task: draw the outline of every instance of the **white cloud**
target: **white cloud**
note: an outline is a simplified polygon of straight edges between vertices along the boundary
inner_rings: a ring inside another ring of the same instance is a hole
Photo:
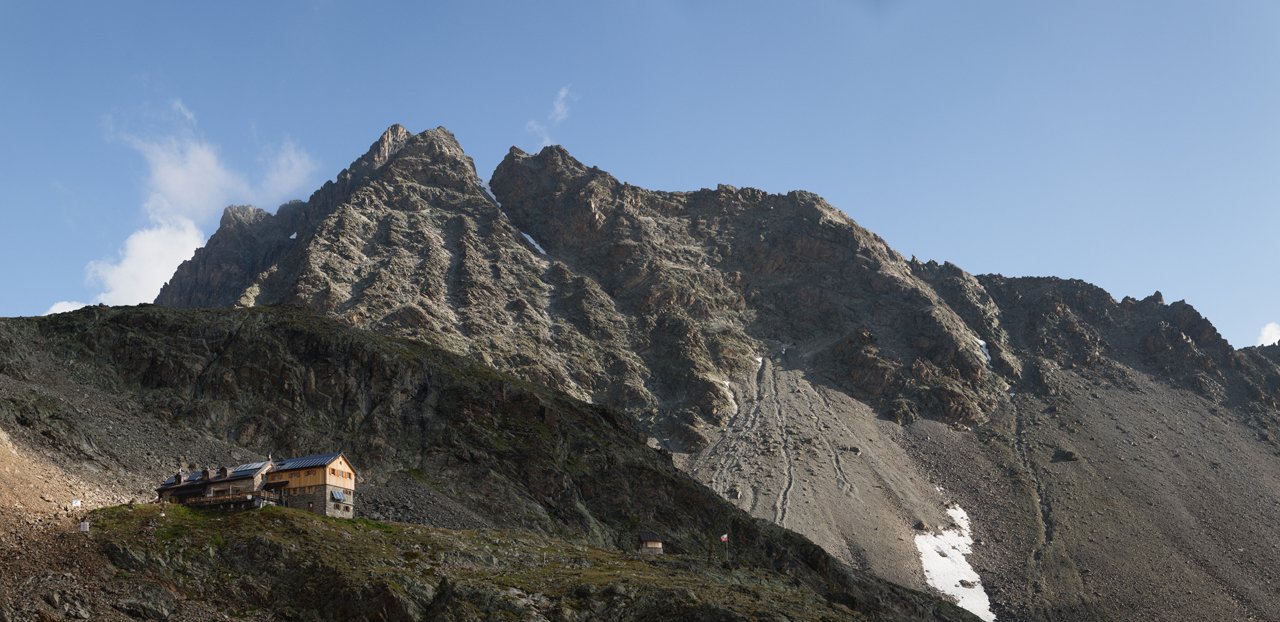
[[[86,303],[75,301],[60,301],[55,303],[42,315],[47,315],[72,311],[73,311],[88,305]]]
[[[1263,326],[1260,332],[1257,345],[1273,345],[1280,341],[1280,323],[1274,322],[1270,322]]]
[[[204,243],[204,236],[194,222],[181,218],[134,232],[125,241],[115,260],[96,260],[89,263],[87,270],[90,280],[101,284],[104,290],[96,297],[95,302],[111,305],[126,305],[152,301],[180,263],[190,258],[196,249]]]
[[[214,221],[228,204],[249,203],[272,209],[305,189],[316,166],[306,151],[289,141],[263,155],[258,183],[252,183],[248,176],[230,169],[221,159],[216,146],[198,136],[195,130],[195,114],[176,98],[170,105],[187,125],[165,136],[145,137],[113,132],[115,136],[143,156],[149,168],[144,185],[145,197],[141,203],[150,224],[128,236],[116,257],[92,261],[86,267],[87,280],[101,289],[92,301],[113,306],[151,302],[182,261],[189,259],[206,238],[200,227]],[[53,304],[46,313],[69,311],[85,303],[63,301]]]
[[[548,129],[545,125],[533,120],[529,120],[526,125],[526,130],[534,134],[540,138],[540,147],[545,147],[551,145],[552,143],[551,137]]]
[[[557,125],[569,117],[568,99],[570,94],[569,88],[565,86],[560,88],[557,96],[553,104],[552,110],[548,118],[553,125]]]
[[[550,112],[547,116],[545,123],[535,120],[529,120],[526,124],[526,130],[539,138],[541,147],[549,146],[552,142],[551,130],[559,125],[569,117],[570,110],[569,103],[571,99],[576,99],[573,95],[568,86],[563,86],[558,91]]]
[[[193,125],[197,122],[194,113],[188,109],[180,99],[174,99],[171,103],[172,109],[183,117],[188,124]]]
[[[221,162],[216,147],[191,135],[165,137],[157,140],[145,140],[129,136],[125,137],[126,142],[144,156],[148,164],[147,193],[144,206],[149,218],[156,223],[178,220],[202,220],[219,213],[234,198],[247,199],[253,194],[250,185],[239,175],[228,170]]]
[[[257,196],[264,206],[275,207],[289,199],[297,197],[298,192],[305,189],[317,167],[307,152],[287,139],[279,149],[266,158],[264,176],[256,191]]]

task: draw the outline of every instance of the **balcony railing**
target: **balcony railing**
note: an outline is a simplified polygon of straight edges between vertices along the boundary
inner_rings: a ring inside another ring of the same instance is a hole
[[[186,505],[199,506],[228,504],[242,502],[252,502],[257,498],[277,504],[281,502],[281,496],[275,493],[259,490],[220,495],[191,497],[180,501]]]

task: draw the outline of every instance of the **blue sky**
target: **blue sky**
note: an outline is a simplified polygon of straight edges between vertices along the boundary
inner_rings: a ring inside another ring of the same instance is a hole
[[[57,301],[132,303],[153,294],[173,265],[213,231],[225,203],[255,202],[269,209],[288,198],[303,198],[363,152],[386,126],[400,122],[416,132],[443,124],[456,134],[486,179],[511,144],[532,151],[548,140],[634,184],[678,191],[726,183],[780,192],[801,188],[819,193],[908,256],[951,261],[971,272],[1082,278],[1120,297],[1155,292],[1193,303],[1238,347],[1256,344],[1265,325],[1280,321],[1280,288],[1275,287],[1280,191],[1280,3],[1149,0],[1053,3],[928,1],[568,3],[564,2],[302,3],[28,3],[0,0],[0,316],[44,314]]]

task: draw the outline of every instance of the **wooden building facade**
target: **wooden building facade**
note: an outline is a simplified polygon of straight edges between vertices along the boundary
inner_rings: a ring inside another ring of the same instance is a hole
[[[351,518],[355,516],[355,498],[356,472],[344,454],[339,452],[296,458],[250,463],[234,467],[208,468],[188,474],[180,471],[166,480],[156,490],[159,501],[225,509],[255,508],[270,505],[279,505],[301,509],[328,516]]]
[[[652,532],[639,532],[636,538],[636,552],[642,554],[664,554],[664,541],[662,537]]]
[[[282,493],[281,505],[302,509],[329,516],[352,518],[354,514],[356,473],[344,455],[337,453],[279,461],[271,472],[267,474],[267,485],[277,485]]]

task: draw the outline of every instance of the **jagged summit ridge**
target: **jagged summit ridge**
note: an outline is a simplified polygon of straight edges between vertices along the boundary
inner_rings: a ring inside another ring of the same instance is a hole
[[[544,243],[555,256],[600,284],[610,295],[638,311],[698,327],[696,343],[675,347],[706,350],[703,366],[686,370],[708,384],[753,371],[755,357],[789,343],[804,349],[819,348],[815,359],[848,360],[847,341],[876,339],[876,359],[883,362],[882,383],[857,388],[866,396],[887,403],[898,399],[894,412],[903,419],[920,415],[959,420],[982,420],[980,409],[962,407],[955,398],[985,402],[997,400],[1003,385],[982,371],[980,350],[970,328],[915,276],[903,258],[880,239],[813,194],[800,192],[778,195],[727,186],[692,192],[655,192],[622,183],[601,170],[584,166],[562,149],[549,148],[534,156],[513,151],[496,170],[490,184],[513,223]],[[960,371],[953,393],[922,405],[917,385],[899,375],[901,369],[920,356],[940,369]],[[832,364],[827,371],[847,385],[851,371]],[[932,335],[929,340],[896,338],[908,328]],[[724,411],[707,389],[710,414],[713,421]]]
[[[877,237],[814,194],[799,191],[778,195],[727,186],[690,192],[656,192],[625,184],[552,145],[533,155],[512,147],[488,184],[502,207],[493,204],[470,159],[448,129],[436,128],[415,135],[394,124],[362,156],[304,203],[287,204],[273,216],[242,208],[167,284],[156,303],[177,306],[299,304],[346,317],[351,323],[436,341],[587,399],[627,407],[679,446],[700,444],[699,424],[721,425],[738,407],[726,386],[752,374],[756,358],[787,345],[805,351],[825,377],[898,421],[924,417],[962,423],[982,422],[1021,378],[1024,364],[1003,323],[1004,314],[1025,315],[1024,293],[1049,298],[1031,310],[1043,343],[1018,345],[1064,364],[1087,363],[1108,355],[1094,325],[1110,323],[1114,303],[1087,303],[1084,316],[1063,302],[1111,299],[1068,282],[1049,288],[1041,280],[975,277],[952,265],[908,261]],[[1133,318],[1144,334],[1187,321],[1180,312],[1165,320],[1161,301],[1142,303]],[[1207,346],[1223,366],[1234,368],[1224,342]],[[1193,328],[1207,345],[1215,331],[1210,325]],[[1211,374],[1196,381],[1222,383]]]
[[[755,360],[778,344],[825,345],[820,357],[857,366],[869,361],[881,371],[829,369],[843,384],[856,384],[850,373],[873,382],[856,390],[902,419],[926,416],[973,422],[1002,394],[1003,381],[985,372],[974,332],[939,299],[884,242],[811,193],[777,195],[726,186],[694,192],[654,192],[621,183],[601,170],[583,165],[560,147],[547,147],[535,156],[513,149],[495,172],[491,186],[503,208],[491,205],[467,155],[443,127],[413,136],[394,125],[362,157],[303,205],[279,214],[254,236],[239,235],[232,259],[209,259],[203,251],[177,273],[156,302],[180,306],[208,303],[211,284],[218,304],[299,304],[343,315],[355,323],[445,341],[459,351],[506,359],[501,365],[592,400],[618,404],[641,413],[678,446],[700,443],[697,422],[720,425],[737,407],[723,384],[751,374]],[[904,370],[921,357],[935,374],[954,379],[945,392],[929,392]],[[235,265],[235,275],[204,275],[207,285],[192,287],[186,272],[217,264]],[[551,252],[545,259],[518,242],[527,233]],[[907,329],[932,335],[927,339],[896,337]],[[223,247],[226,241],[214,238],[204,251]]]
[[[392,124],[371,146],[367,152],[348,167],[347,171],[349,175],[353,177],[366,175],[387,163],[413,136],[406,128],[399,124]],[[436,128],[440,131],[444,128]]]

